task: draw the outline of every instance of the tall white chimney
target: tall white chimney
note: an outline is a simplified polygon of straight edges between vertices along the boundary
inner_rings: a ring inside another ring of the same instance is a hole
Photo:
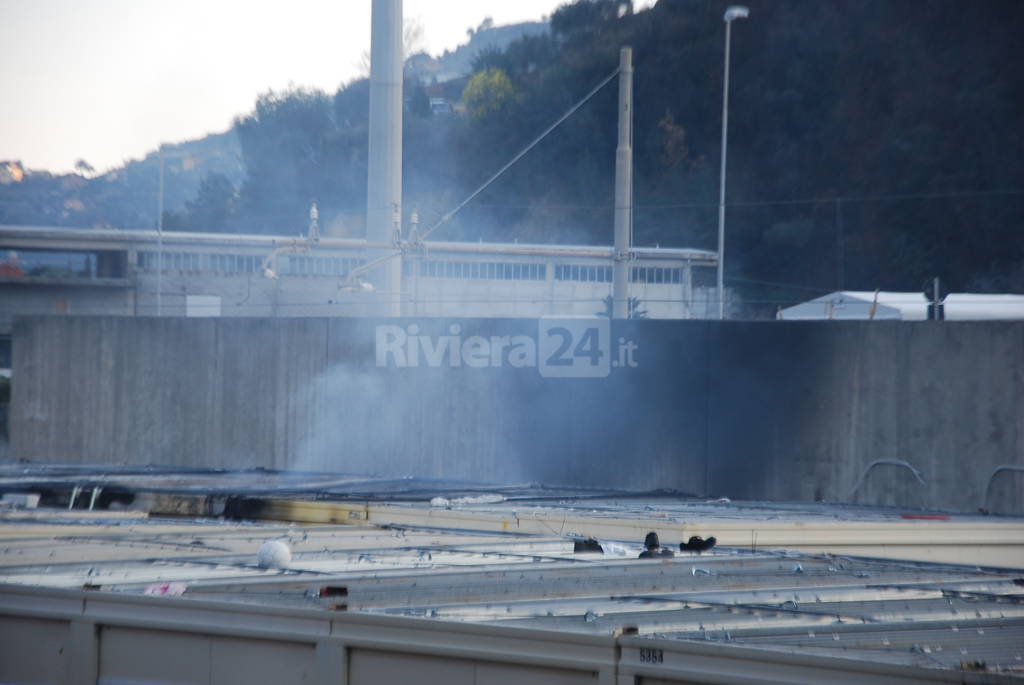
[[[371,59],[369,119],[367,219],[366,238],[371,243],[394,243],[401,228],[402,166],[403,50],[403,0],[372,0]],[[387,316],[401,316],[401,258],[396,256],[366,274],[367,279],[381,295],[384,309],[378,313]],[[387,250],[371,249],[366,258],[371,261],[387,254]]]

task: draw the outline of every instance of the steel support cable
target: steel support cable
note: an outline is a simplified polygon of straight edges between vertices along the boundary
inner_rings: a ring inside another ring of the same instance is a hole
[[[516,155],[471,194],[454,208],[448,212],[421,236],[414,239],[414,242],[421,245],[429,236],[446,223],[457,213],[474,199],[546,137],[581,107],[614,78],[618,75],[620,69],[616,69],[604,79],[571,108]],[[407,246],[406,244],[399,244],[394,246],[394,251],[356,269],[349,273],[344,282],[344,287],[352,287],[358,277],[367,272],[403,254]]]
[[[424,233],[420,240],[426,240],[429,236],[446,223],[457,213],[467,205],[538,144],[587,102],[620,73],[618,67],[579,101],[575,104],[557,120],[538,136],[464,200],[446,214],[436,223]]]

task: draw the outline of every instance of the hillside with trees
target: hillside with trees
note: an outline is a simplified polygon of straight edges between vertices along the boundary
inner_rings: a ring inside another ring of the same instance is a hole
[[[955,289],[1024,291],[1024,133],[1019,123],[1024,96],[1024,56],[1017,43],[1024,24],[1024,5],[1013,2],[926,2],[778,0],[751,4],[751,19],[733,25],[728,182],[727,279],[751,300],[770,305],[836,289],[918,289],[925,278],[941,275]],[[572,4],[553,16],[548,41],[521,41],[481,61],[478,68],[499,68],[508,75],[518,95],[502,110],[466,122],[460,154],[474,172],[490,158],[506,159],[615,66],[619,45],[635,47],[635,232],[637,243],[715,248],[716,236],[725,2],[663,0],[649,11],[621,14],[620,3],[597,1]],[[615,88],[609,88],[484,196],[471,216],[502,239],[611,241],[611,206],[615,136]]]
[[[753,314],[836,289],[917,290],[925,278],[940,276],[955,290],[1024,292],[1024,134],[1020,122],[1024,91],[1024,4],[1014,0],[844,0],[750,0],[751,17],[733,24],[728,167],[727,282],[741,291]],[[477,51],[468,76],[441,82],[407,70],[405,130],[405,210],[419,209],[422,225],[429,227],[616,68],[620,45],[635,48],[635,243],[714,249],[716,241],[725,3],[717,0],[663,0],[643,12],[617,0],[577,0],[553,13],[548,32],[530,32],[501,47]],[[168,227],[293,234],[303,229],[311,202],[318,202],[325,231],[339,235],[362,235],[366,195],[368,83],[360,79],[331,94],[302,88],[262,95],[227,135],[237,140],[237,166],[209,167],[167,218]],[[617,92],[613,81],[433,237],[440,239],[540,242],[611,243]],[[126,166],[123,179],[85,178],[80,200],[91,212],[63,219],[40,209],[60,202],[23,203],[31,217],[12,222],[8,202],[0,201],[2,223],[146,226],[156,190],[139,182],[129,209],[107,212],[101,198],[132,177]],[[430,98],[444,98],[457,106],[451,115],[431,111]],[[155,180],[151,166],[132,172]]]
[[[17,161],[0,162],[0,225],[27,225],[77,227],[155,228],[157,222],[160,155],[154,150],[140,160],[133,160],[105,173],[97,174],[87,160],[78,160],[75,173],[59,174],[22,168]],[[205,179],[223,177],[235,187],[245,175],[236,133],[233,129],[223,133],[212,134],[198,140],[164,145],[164,197],[169,227],[183,220],[183,214],[172,211],[194,200]],[[16,175],[2,173],[5,166],[19,170]]]

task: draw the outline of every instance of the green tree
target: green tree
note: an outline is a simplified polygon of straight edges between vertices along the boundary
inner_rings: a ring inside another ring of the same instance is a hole
[[[504,70],[497,68],[490,67],[478,72],[471,77],[464,90],[462,99],[467,111],[471,117],[478,120],[486,118],[493,114],[504,110],[516,101],[517,96],[515,87]]]
[[[282,93],[268,92],[258,97],[253,113],[235,120],[247,173],[239,198],[248,232],[292,234],[304,223],[311,202],[320,197],[328,197],[332,189],[332,177],[325,164],[332,139],[337,131],[330,97],[318,90],[295,88]]]
[[[628,319],[646,319],[648,316],[648,311],[642,308],[642,302],[639,297],[632,296],[628,298]],[[603,298],[604,310],[597,312],[597,315],[612,318],[614,313],[614,297],[610,295]]]

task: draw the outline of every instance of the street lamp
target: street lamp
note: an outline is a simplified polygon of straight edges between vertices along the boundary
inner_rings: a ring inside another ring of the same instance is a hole
[[[726,27],[723,97],[722,120],[719,217],[718,234],[717,291],[719,307],[719,320],[724,319],[724,250],[725,220],[726,160],[727,152],[728,103],[731,23],[737,19],[746,19],[749,15],[749,9],[745,6],[729,6],[723,17]]]

